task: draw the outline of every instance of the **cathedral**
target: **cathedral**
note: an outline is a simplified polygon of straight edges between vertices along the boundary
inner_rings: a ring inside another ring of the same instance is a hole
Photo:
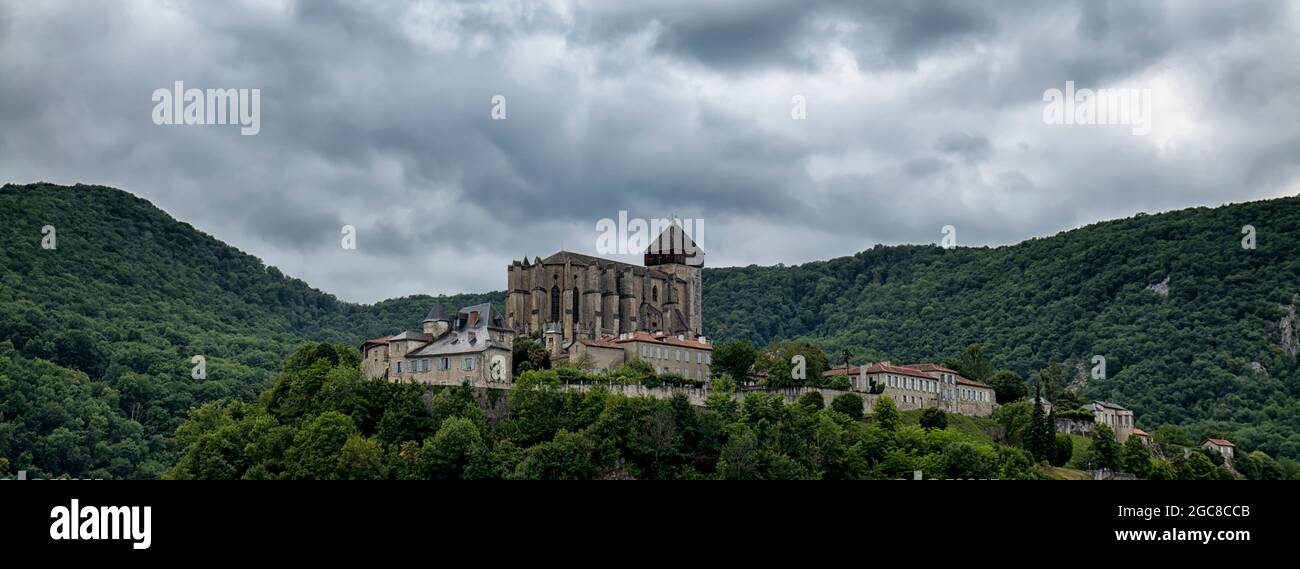
[[[636,331],[695,340],[701,335],[703,253],[678,223],[674,222],[649,244],[644,255],[644,267],[563,250],[544,259],[515,261],[508,267],[508,297],[506,303],[506,326],[517,333],[541,338],[554,354],[565,353],[575,341],[614,338]]]

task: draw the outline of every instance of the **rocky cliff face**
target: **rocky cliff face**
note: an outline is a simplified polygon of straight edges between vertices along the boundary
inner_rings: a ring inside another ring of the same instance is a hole
[[[1283,307],[1287,311],[1279,322],[1280,332],[1280,349],[1289,356],[1295,357],[1300,346],[1300,340],[1297,336],[1300,331],[1300,317],[1297,316],[1297,301],[1300,301],[1300,295],[1297,295],[1291,304]]]
[[[1162,282],[1148,285],[1146,289],[1151,291],[1162,297],[1168,297],[1170,277],[1168,275]]]

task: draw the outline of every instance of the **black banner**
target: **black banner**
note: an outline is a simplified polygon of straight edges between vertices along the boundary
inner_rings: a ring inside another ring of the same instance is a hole
[[[843,483],[660,483],[210,482],[0,481],[0,497],[6,506],[1,529],[13,552],[63,558],[89,555],[101,560],[160,563],[194,559],[195,552],[212,551],[224,555],[291,555],[298,559],[387,552],[438,544],[492,551],[494,555],[565,555],[554,544],[640,544],[666,539],[680,554],[719,543],[751,543],[756,556],[776,538],[788,545],[842,539],[889,548],[926,548],[927,555],[961,555],[962,547],[1057,551],[1062,547],[1218,556],[1283,549],[1293,538],[1288,520],[1297,498],[1285,482],[1169,482],[1091,483],[976,481],[886,481]],[[937,541],[955,544],[956,549],[932,549]]]

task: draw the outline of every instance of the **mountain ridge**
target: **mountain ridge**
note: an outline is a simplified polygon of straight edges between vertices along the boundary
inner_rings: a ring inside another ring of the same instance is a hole
[[[1108,220],[1011,245],[946,249],[931,245],[877,246],[853,255],[793,265],[706,268],[704,272],[704,332],[715,339],[741,339],[760,344],[803,337],[822,345],[837,363],[843,351],[852,351],[854,361],[942,361],[972,343],[983,343],[996,363],[1028,377],[1052,361],[1074,368],[1077,389],[1091,397],[1116,400],[1137,410],[1139,427],[1182,423],[1198,433],[1230,435],[1246,448],[1260,448],[1273,455],[1300,456],[1300,375],[1284,338],[1287,321],[1294,336],[1300,325],[1288,311],[1300,292],[1300,198],[1290,197]],[[176,457],[171,435],[192,407],[217,398],[256,398],[294,346],[306,341],[357,342],[415,327],[436,297],[450,308],[487,301],[502,305],[503,291],[434,297],[417,294],[367,305],[344,302],[206,234],[129,192],[103,186],[38,184],[0,186],[0,346],[0,395],[7,397],[0,411],[0,455],[14,468],[105,477],[154,477]],[[1243,224],[1259,228],[1257,249],[1243,250],[1239,243]],[[41,250],[42,225],[57,227],[57,249]],[[1108,374],[1096,380],[1089,373],[1093,355],[1105,356]],[[194,355],[207,357],[207,378],[191,379]],[[43,391],[33,377],[46,377],[68,388]],[[1164,295],[1148,288],[1161,282],[1169,287]],[[87,407],[86,396],[106,404]]]

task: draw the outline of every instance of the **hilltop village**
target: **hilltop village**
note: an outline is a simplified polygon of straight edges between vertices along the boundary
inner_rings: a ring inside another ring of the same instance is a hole
[[[646,249],[642,266],[564,250],[545,258],[515,260],[507,269],[508,294],[504,314],[489,303],[449,310],[435,303],[418,328],[362,343],[362,371],[367,378],[401,382],[509,389],[520,370],[548,366],[570,366],[588,375],[610,376],[631,367],[647,369],[657,380],[632,386],[618,385],[620,390],[646,396],[669,397],[682,391],[693,392],[692,401],[700,405],[714,387],[714,345],[702,332],[702,271],[704,254],[677,222],[670,224]],[[864,414],[870,414],[880,397],[889,397],[900,411],[933,409],[974,417],[990,417],[999,404],[994,388],[938,363],[899,364],[885,361],[854,365],[846,362],[821,372],[815,387],[780,385],[755,366],[740,383],[739,393],[756,390],[781,393],[791,400],[817,391],[829,402],[839,395],[850,392],[861,397]],[[1055,418],[1057,431],[1088,436],[1096,425],[1107,425],[1121,444],[1134,435],[1147,442],[1148,433],[1136,427],[1134,412],[1113,402],[1095,401],[1074,408],[1072,414]],[[535,344],[527,361],[516,362],[518,341]],[[1052,403],[1044,398],[1038,401],[1049,414]],[[1092,414],[1088,421],[1080,419],[1079,410]]]

